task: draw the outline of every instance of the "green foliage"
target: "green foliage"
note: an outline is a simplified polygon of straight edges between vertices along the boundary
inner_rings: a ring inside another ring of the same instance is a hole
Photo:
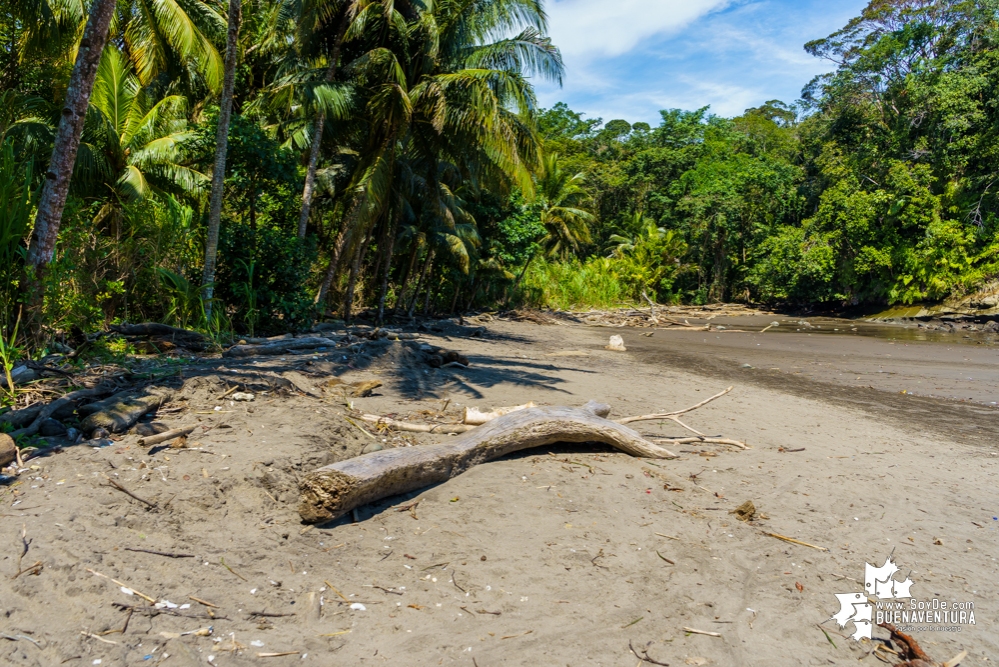
[[[15,313],[19,312],[20,288],[23,277],[25,246],[24,241],[29,229],[34,197],[32,185],[33,169],[32,163],[22,164],[15,159],[13,138],[9,138],[0,143],[0,328],[13,326]]]
[[[258,331],[270,335],[284,332],[301,330],[311,325],[314,310],[313,295],[308,288],[309,273],[315,260],[315,245],[313,239],[300,240],[292,234],[270,226],[253,229],[245,225],[233,224],[223,228],[220,238],[219,263],[215,296],[224,305],[237,331],[251,334]]]
[[[564,309],[574,309],[590,307],[605,308],[616,307],[627,299],[627,292],[618,275],[611,260],[604,258],[593,258],[584,263],[577,260],[561,262],[540,261],[531,264],[520,286],[524,302],[531,306]]]
[[[205,311],[202,299],[200,286],[181,275],[164,267],[156,267],[156,273],[163,291],[167,299],[167,306],[164,315],[164,322],[186,329],[205,326]]]
[[[806,45],[807,51],[836,63],[835,71],[811,81],[796,106],[772,100],[728,120],[703,109],[662,111],[658,124],[589,118],[563,104],[537,110],[531,77],[561,80],[562,56],[547,37],[543,3],[520,0],[418,3],[262,0],[244,11],[225,176],[219,260],[211,322],[200,299],[209,174],[215,162],[218,90],[225,29],[221,3],[196,0],[154,6],[121,0],[98,72],[54,259],[44,275],[43,323],[48,330],[95,329],[116,321],[159,320],[201,329],[220,343],[239,333],[275,333],[306,328],[318,310],[388,305],[401,312],[529,303],[562,307],[610,306],[648,296],[661,302],[734,300],[820,304],[911,303],[962,295],[999,278],[999,14],[993,0],[885,0],[871,3],[839,32]],[[0,13],[0,303],[8,329],[22,295],[23,250],[86,7],[78,2],[16,2]],[[306,169],[316,165],[308,212],[301,217]]]
[[[0,391],[0,396],[6,401],[12,401],[17,394],[11,373],[17,360],[25,356],[25,350],[18,346],[20,316],[9,331],[6,325],[0,326],[0,370],[4,371],[0,382]]]

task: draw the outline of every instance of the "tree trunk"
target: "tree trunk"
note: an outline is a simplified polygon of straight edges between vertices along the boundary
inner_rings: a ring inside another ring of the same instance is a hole
[[[79,48],[67,90],[51,158],[39,202],[27,257],[27,264],[31,267],[28,277],[31,282],[29,299],[33,305],[41,306],[41,284],[47,265],[52,261],[71,179],[82,133],[85,117],[102,53],[107,40],[110,22],[116,6],[115,0],[94,0]]]
[[[418,282],[408,310],[408,317],[412,319],[416,305],[418,301],[422,286],[427,274],[428,269],[432,261],[434,253],[432,249],[428,249],[427,257],[422,268]]]
[[[330,262],[323,282],[315,300],[317,306],[322,307],[325,302],[339,266],[340,256],[346,243],[349,219],[349,216],[344,216],[343,226],[335,238],[331,252]]]
[[[348,282],[347,290],[344,298],[343,311],[343,319],[348,326],[351,322],[351,312],[357,278],[360,270],[361,261],[364,255],[367,244],[366,239],[362,239],[355,251]]]
[[[425,316],[430,314],[430,307],[433,290],[430,285],[430,278],[432,278],[432,263],[428,275],[426,294],[423,310],[423,313]]]
[[[472,285],[471,296],[465,309],[466,311],[470,311],[473,305],[481,285],[481,282],[477,280],[477,276],[472,279]]]
[[[377,323],[380,327],[383,323],[384,317],[385,303],[387,296],[387,291],[392,265],[392,261],[396,231],[396,224],[394,220],[388,226],[386,237],[384,241],[385,248],[383,261],[384,265],[384,269],[381,281],[378,310]]]
[[[414,242],[408,263],[399,286],[399,291],[391,313],[394,318],[400,305],[404,303],[405,294],[405,290],[415,265],[419,248],[418,244]]]
[[[310,212],[320,151],[321,140],[325,123],[325,114],[320,113],[316,119],[314,126],[308,166],[303,190],[302,203],[298,228],[298,238],[305,239]]]
[[[449,315],[453,316],[455,312],[457,306],[460,290],[460,285],[457,281],[454,286],[454,293],[452,303],[449,311]]]
[[[514,288],[515,292],[518,288],[527,271],[531,263],[538,253],[536,252],[529,257],[522,270],[515,281]]]
[[[205,253],[205,261],[203,277],[203,301],[206,320],[210,321],[211,317],[220,223],[226,165],[227,145],[233,98],[234,78],[237,56],[237,43],[241,18],[241,0],[229,0],[228,13],[228,27],[224,77],[216,144],[216,152],[210,198],[208,229]]]
[[[631,429],[606,419],[610,407],[592,402],[581,409],[558,407],[525,409],[502,416],[444,443],[417,447],[388,449],[345,460],[310,472],[300,483],[299,514],[306,523],[316,523],[330,521],[362,505],[395,495],[413,491],[449,480],[477,465],[520,450],[562,442],[603,442],[635,456],[654,458],[676,458],[671,452],[650,442]]]
[[[312,142],[309,161],[303,191],[303,195],[298,230],[298,237],[304,240],[311,210],[311,206],[314,190],[322,137],[325,124],[325,113],[319,111],[314,124]],[[336,75],[342,45],[346,31],[349,25],[349,11],[345,11],[338,28],[331,54],[331,61],[325,77],[326,82],[332,82]]]

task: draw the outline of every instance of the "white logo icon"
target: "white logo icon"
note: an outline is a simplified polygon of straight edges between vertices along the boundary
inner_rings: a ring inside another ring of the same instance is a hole
[[[899,570],[889,556],[882,567],[875,567],[867,563],[865,569],[865,586],[866,594],[856,593],[835,594],[841,605],[841,610],[832,617],[842,629],[852,620],[856,629],[852,637],[858,641],[863,638],[872,639],[873,606],[868,600],[868,596],[877,596],[880,600],[891,599],[911,598],[910,589],[914,582],[907,578],[903,581],[897,581],[892,578]]]

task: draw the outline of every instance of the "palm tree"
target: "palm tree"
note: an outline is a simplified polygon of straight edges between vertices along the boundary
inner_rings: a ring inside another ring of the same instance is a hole
[[[165,96],[158,100],[148,88],[142,87],[130,64],[115,46],[107,46],[98,69],[91,101],[91,122],[87,122],[77,166],[77,180],[85,183],[97,181],[107,189],[105,204],[98,213],[98,219],[120,216],[121,204],[141,201],[154,192],[193,193],[208,180],[205,176],[184,163],[184,144],[194,136],[186,127],[187,99],[178,95]]]
[[[26,33],[22,42],[22,57],[29,57],[34,47],[69,52],[76,46],[75,64],[69,81],[44,185],[39,201],[28,254],[28,262],[35,276],[33,302],[38,303],[40,278],[53,256],[95,77],[117,6],[116,0],[93,0],[80,41],[74,42],[84,15],[81,1],[38,0],[23,3],[19,7],[23,17],[31,17],[25,22]],[[210,4],[202,0],[189,0],[181,4],[175,1],[151,3],[147,0],[138,0],[136,5],[124,5],[115,22],[116,37],[120,38],[139,73],[140,80],[151,81],[152,77],[172,61],[198,68],[211,88],[218,84],[217,54],[209,36],[219,24],[219,17]]]
[[[432,266],[435,254],[440,251],[454,255],[467,273],[468,223],[455,193],[459,184],[473,195],[483,188],[504,189],[511,181],[529,192],[532,188],[530,173],[537,161],[538,141],[532,129],[532,114],[537,105],[525,74],[539,74],[560,82],[563,69],[560,53],[543,34],[546,18],[537,0],[441,0],[425,3],[421,12],[409,7],[406,51],[400,55],[386,49],[373,55],[369,64],[382,66],[381,82],[367,105],[374,129],[385,139],[375,145],[387,153],[371,163],[383,167],[357,188],[363,191],[366,204],[355,209],[361,213],[342,224],[320,296],[321,301],[338,268],[340,248],[348,237],[360,238],[389,200],[390,187],[370,187],[378,183],[387,184],[394,160],[405,160],[417,178],[414,207],[429,243],[420,282]],[[496,40],[495,35],[521,28],[516,37]],[[382,246],[393,242],[383,238]]]
[[[542,167],[536,179],[535,192],[539,221],[546,233],[539,241],[538,250],[529,257],[517,279],[515,286],[519,286],[530,264],[539,252],[564,259],[579,252],[582,245],[592,242],[588,225],[595,220],[595,215],[581,207],[589,197],[584,187],[585,173],[571,174],[561,169],[558,154],[553,153],[542,158]]]
[[[35,309],[41,306],[41,279],[45,269],[52,260],[82,132],[84,120],[101,57],[107,38],[112,15],[115,7],[115,0],[94,0],[77,52],[76,61],[69,81],[51,158],[38,205],[26,262],[32,269],[34,283],[29,299]]]
[[[224,184],[229,127],[233,101],[233,94],[239,30],[241,18],[241,0],[229,0],[227,41],[222,92],[216,142],[216,151],[209,206],[209,214],[202,285],[205,316],[207,322],[211,322],[213,296]]]
[[[228,20],[217,10],[218,4],[207,0],[129,0],[120,4],[112,38],[120,42],[142,85],[149,85],[162,73],[166,73],[171,81],[188,78],[192,70],[198,73],[209,91],[218,91],[223,81],[223,60],[214,44],[222,41]]]

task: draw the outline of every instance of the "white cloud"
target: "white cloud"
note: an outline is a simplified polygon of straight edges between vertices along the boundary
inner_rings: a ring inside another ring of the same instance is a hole
[[[568,58],[579,58],[620,55],[628,52],[643,40],[653,36],[676,32],[709,12],[724,8],[731,0],[557,0],[548,5],[550,33],[554,41]]]

